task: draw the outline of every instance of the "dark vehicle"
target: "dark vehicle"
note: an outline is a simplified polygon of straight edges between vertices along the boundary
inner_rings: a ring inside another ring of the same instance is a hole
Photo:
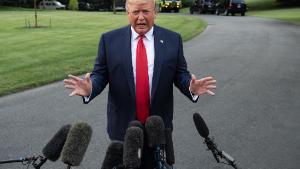
[[[78,0],[79,5],[79,10],[92,11],[112,11],[113,9],[113,0]],[[121,11],[121,10],[125,10],[125,0],[115,0],[115,9]]]
[[[216,5],[216,14],[218,15],[222,13],[227,16],[230,14],[233,16],[237,13],[239,13],[242,15],[240,16],[245,16],[245,12],[247,11],[247,6],[244,0],[220,0]]]
[[[210,13],[214,14],[216,10],[216,4],[214,0],[196,0],[192,6],[190,8],[190,14],[192,14],[196,12],[203,13]]]
[[[168,12],[175,11],[173,12],[178,13],[180,9],[181,7],[182,9],[182,5],[181,0],[159,0],[158,3],[159,7],[159,11],[162,12]]]
[[[79,2],[78,5],[78,9],[82,11],[93,11],[94,9],[94,7],[90,4],[86,2]]]

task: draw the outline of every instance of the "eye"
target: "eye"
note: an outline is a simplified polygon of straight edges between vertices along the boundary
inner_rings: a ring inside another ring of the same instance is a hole
[[[144,15],[147,15],[151,12],[148,10],[144,10],[142,11]]]
[[[139,11],[137,10],[133,11],[132,12],[133,15],[138,15],[139,13]]]

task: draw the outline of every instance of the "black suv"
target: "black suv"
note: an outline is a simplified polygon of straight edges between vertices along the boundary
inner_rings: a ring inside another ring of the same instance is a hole
[[[245,12],[247,11],[247,6],[244,0],[219,0],[217,4],[216,5],[216,14],[218,15],[222,13],[227,16],[230,13],[232,16],[236,14],[234,13],[239,13],[242,15],[240,16],[245,16]]]
[[[216,4],[214,0],[196,0],[192,6],[190,8],[190,14],[193,14],[194,12],[205,13],[209,12],[210,13],[214,14],[216,10]]]

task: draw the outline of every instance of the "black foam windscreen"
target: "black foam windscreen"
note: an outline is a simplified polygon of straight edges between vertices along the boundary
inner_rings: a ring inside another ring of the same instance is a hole
[[[173,145],[172,133],[172,129],[171,128],[167,128],[165,129],[166,141],[165,149],[166,155],[166,161],[169,165],[173,165],[175,162],[174,148]]]
[[[131,121],[128,126],[128,128],[132,127],[133,126],[138,127],[142,129],[144,129],[144,127],[140,121],[136,120],[132,121]]]
[[[42,152],[44,156],[48,159],[52,161],[54,161],[58,160],[61,154],[62,150],[67,138],[67,136],[71,127],[71,125],[69,124],[67,125],[62,126],[52,138],[46,145],[43,149]]]
[[[146,132],[148,141],[148,145],[149,147],[153,147],[157,145],[164,145],[166,140],[165,137],[165,128],[163,120],[160,116],[151,116],[147,118],[145,125]]]
[[[138,127],[132,126],[127,129],[125,134],[124,141],[123,161],[123,165],[124,165],[126,169],[135,169],[139,168],[141,164],[141,160],[142,150],[144,142],[144,136],[143,131],[142,129]]]
[[[101,169],[111,169],[115,167],[117,168],[121,166],[122,166],[123,162],[123,142],[119,141],[112,141],[108,147],[106,153]]]
[[[83,158],[86,151],[92,135],[92,129],[87,123],[81,122],[82,123],[77,123],[71,128],[69,133],[65,144],[62,151],[62,161],[66,164],[70,166],[79,166]]]
[[[204,138],[207,138],[209,134],[209,131],[207,126],[205,122],[202,117],[201,117],[199,113],[194,113],[193,115],[193,119],[197,130],[200,135]]]

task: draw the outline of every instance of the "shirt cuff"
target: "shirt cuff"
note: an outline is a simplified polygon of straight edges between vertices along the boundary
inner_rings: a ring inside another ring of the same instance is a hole
[[[83,97],[85,102],[89,102],[91,94],[90,96],[85,96]]]
[[[90,94],[89,96],[83,96],[85,102],[89,102],[90,100],[90,98],[92,94],[93,89],[91,89]]]
[[[195,95],[189,90],[192,97],[192,100],[195,101],[198,99],[199,95]]]

